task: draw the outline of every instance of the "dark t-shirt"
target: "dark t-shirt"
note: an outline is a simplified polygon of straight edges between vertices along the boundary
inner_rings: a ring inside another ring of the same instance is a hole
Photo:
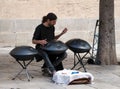
[[[54,31],[55,31],[55,27],[53,26],[47,27],[42,24],[41,24],[37,26],[33,35],[33,40],[42,40],[46,39],[47,41],[48,42],[54,40],[55,36]],[[36,48],[40,46],[40,44],[38,44],[37,43]]]

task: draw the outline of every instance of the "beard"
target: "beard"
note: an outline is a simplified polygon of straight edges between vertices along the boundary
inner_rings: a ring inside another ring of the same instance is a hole
[[[49,27],[53,26],[55,25],[49,24],[48,23]]]

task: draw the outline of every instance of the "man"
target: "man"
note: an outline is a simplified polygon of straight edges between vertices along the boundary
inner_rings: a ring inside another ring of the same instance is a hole
[[[41,49],[44,45],[53,40],[57,40],[59,38],[64,34],[67,32],[67,28],[64,29],[60,34],[55,36],[55,29],[54,25],[56,24],[57,16],[53,13],[48,13],[47,16],[44,16],[41,24],[36,27],[33,37],[32,42],[34,44],[36,44],[36,48],[39,52],[39,55],[36,56],[37,61],[39,61],[43,58],[45,62],[42,68],[47,69],[45,68],[49,69],[51,74],[54,74],[56,71],[61,70],[63,69],[62,60],[66,58],[66,53],[61,54],[56,56],[57,55],[53,56],[52,54],[52,56],[47,54],[46,52]],[[56,62],[58,61],[59,63]]]

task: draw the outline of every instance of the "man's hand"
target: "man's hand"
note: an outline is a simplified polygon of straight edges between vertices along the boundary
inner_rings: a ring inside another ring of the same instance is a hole
[[[55,40],[59,39],[62,35],[66,33],[68,30],[66,27],[59,35],[55,36]]]
[[[61,35],[62,34],[63,35],[64,34],[69,30],[66,28],[62,31]]]
[[[48,43],[45,38],[44,40],[40,40],[40,42],[39,43],[43,46]]]
[[[35,44],[41,44],[43,46],[48,43],[46,40],[46,39],[42,40],[32,40],[32,43]]]

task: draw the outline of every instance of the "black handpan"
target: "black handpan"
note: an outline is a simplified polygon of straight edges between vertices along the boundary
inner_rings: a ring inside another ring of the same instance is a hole
[[[66,44],[70,50],[74,52],[75,53],[79,53],[90,52],[88,51],[92,48],[91,47],[87,41],[80,39],[72,39],[68,41],[67,40]]]
[[[34,58],[34,56],[38,54],[38,51],[33,48],[34,47],[28,46],[18,46],[20,47],[15,47],[10,53],[10,55],[16,59],[17,60],[29,60],[33,58]]]
[[[63,42],[59,41],[50,41],[52,42],[48,42],[43,48],[43,50],[44,50],[49,54],[54,54],[55,55],[63,53],[68,49],[67,47]]]

